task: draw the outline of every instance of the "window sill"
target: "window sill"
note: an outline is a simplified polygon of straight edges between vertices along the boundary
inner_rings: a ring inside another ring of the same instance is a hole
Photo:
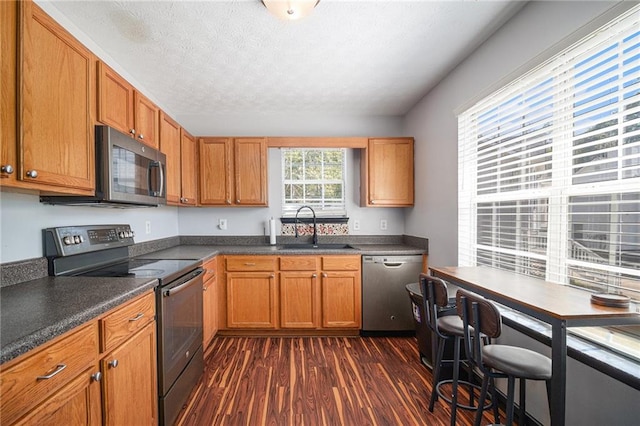
[[[569,332],[567,336],[567,352],[568,356],[640,391],[640,366],[638,362],[626,357],[606,348],[583,339]],[[505,325],[526,335],[546,345],[551,347],[551,328],[547,325],[521,313],[499,306]]]

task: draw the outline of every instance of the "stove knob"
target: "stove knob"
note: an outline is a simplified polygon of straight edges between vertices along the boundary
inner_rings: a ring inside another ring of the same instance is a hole
[[[124,239],[125,237],[125,233],[124,231],[120,231],[118,234],[119,238]]]
[[[134,231],[130,231],[130,237],[133,238],[135,236]]]
[[[66,245],[70,245],[74,244],[72,237],[69,236],[65,236],[63,239],[63,243]]]
[[[74,235],[74,244],[79,244],[81,243],[80,238],[77,234],[75,237]]]
[[[78,236],[80,243],[83,243],[85,241],[83,236],[81,235]]]

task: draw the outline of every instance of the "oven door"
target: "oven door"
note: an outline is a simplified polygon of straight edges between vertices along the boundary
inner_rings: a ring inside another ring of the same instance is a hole
[[[159,381],[161,395],[165,395],[188,363],[202,344],[203,334],[203,320],[202,316],[203,306],[203,268],[198,269],[158,289],[159,318],[158,331]]]

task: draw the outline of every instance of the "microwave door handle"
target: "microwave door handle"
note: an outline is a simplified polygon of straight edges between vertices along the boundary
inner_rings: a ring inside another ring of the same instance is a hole
[[[158,162],[158,167],[160,174],[160,187],[158,196],[161,197],[163,197],[164,191],[164,180],[165,182],[164,175],[164,168],[162,163],[160,162]]]
[[[154,161],[149,163],[148,172],[148,185],[150,194],[154,196],[162,196],[164,183],[164,173],[162,169],[162,165],[159,161]],[[159,172],[158,172],[160,179],[160,186],[158,192],[154,191],[152,187],[151,170],[153,168],[158,168]]]

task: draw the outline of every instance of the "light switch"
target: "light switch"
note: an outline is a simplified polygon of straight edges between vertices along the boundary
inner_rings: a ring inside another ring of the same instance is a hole
[[[228,229],[227,228],[227,219],[219,219],[218,225],[219,229],[224,230]]]
[[[387,220],[385,219],[381,219],[380,222],[380,229],[383,230],[387,230]]]

